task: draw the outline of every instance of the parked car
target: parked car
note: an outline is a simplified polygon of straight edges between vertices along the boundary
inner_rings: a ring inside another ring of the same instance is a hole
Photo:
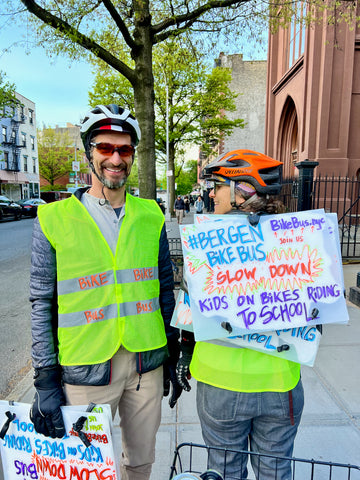
[[[38,205],[46,204],[47,202],[44,200],[40,198],[34,198],[30,199],[24,199],[17,202],[21,205],[22,209],[22,215],[34,217],[37,215],[37,211]]]
[[[0,195],[0,220],[8,218],[13,218],[14,220],[18,220],[21,218],[22,214],[22,210],[21,206],[16,203],[15,202],[4,195]]]
[[[52,202],[61,200],[66,198],[71,197],[72,193],[69,191],[43,191],[45,192],[40,192],[40,197],[48,203],[52,203]]]

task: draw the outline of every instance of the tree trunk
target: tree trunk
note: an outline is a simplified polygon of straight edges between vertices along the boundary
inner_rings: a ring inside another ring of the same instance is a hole
[[[152,64],[152,56],[151,19],[148,0],[133,1],[135,8],[135,25],[134,38],[139,46],[136,50],[133,49],[132,54],[135,64],[135,80],[133,84],[134,92],[135,113],[141,129],[141,141],[137,149],[139,188],[139,197],[156,199],[156,180],[155,147],[154,141],[155,135],[154,87]]]

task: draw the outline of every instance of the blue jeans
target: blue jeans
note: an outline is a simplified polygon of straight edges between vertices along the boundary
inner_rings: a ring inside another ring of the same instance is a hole
[[[236,450],[249,450],[250,445],[250,451],[284,457],[292,457],[294,441],[301,418],[304,402],[304,394],[301,379],[291,392],[269,392],[253,393],[235,392],[218,388],[199,382],[197,384],[197,409],[201,424],[203,438],[206,445]],[[210,449],[209,457],[209,466],[225,476],[226,480],[234,479],[238,480],[247,478],[247,467],[248,455],[239,453],[227,454],[225,463],[224,454],[220,451]],[[261,456],[251,455],[251,463],[257,480],[291,480],[291,465],[290,461],[269,458]]]

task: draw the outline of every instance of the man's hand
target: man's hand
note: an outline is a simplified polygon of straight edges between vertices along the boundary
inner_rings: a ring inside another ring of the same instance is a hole
[[[36,432],[54,438],[62,438],[65,434],[65,428],[60,407],[65,404],[65,398],[61,384],[61,376],[59,366],[46,367],[35,369],[34,384],[36,391],[30,413],[30,418],[34,425]]]

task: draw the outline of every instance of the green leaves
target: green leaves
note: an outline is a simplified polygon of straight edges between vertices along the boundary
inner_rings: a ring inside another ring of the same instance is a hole
[[[40,176],[49,182],[53,186],[56,180],[72,171],[72,163],[75,159],[75,148],[73,140],[67,133],[61,133],[51,128],[44,127],[44,130],[38,130],[38,148],[39,170]]]
[[[9,82],[5,80],[6,74],[0,71],[0,112],[3,112],[7,108],[13,108],[19,105],[20,101],[15,97],[15,90],[16,88],[14,84]]]

